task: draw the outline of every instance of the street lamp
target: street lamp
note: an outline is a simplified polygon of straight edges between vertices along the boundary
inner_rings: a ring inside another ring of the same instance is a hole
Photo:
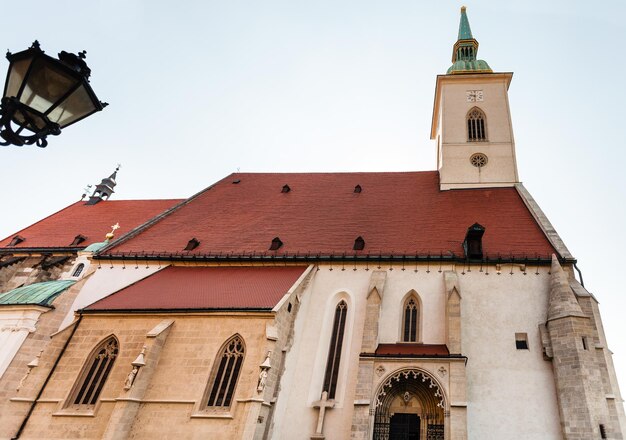
[[[98,100],[88,81],[91,71],[85,62],[85,50],[77,55],[63,51],[58,54],[58,60],[47,55],[40,48],[38,41],[35,41],[30,48],[15,54],[8,52],[6,56],[10,63],[0,107],[0,145],[15,145],[19,146],[35,144],[42,148],[47,146],[46,135],[58,135],[62,129],[104,108],[107,104]]]

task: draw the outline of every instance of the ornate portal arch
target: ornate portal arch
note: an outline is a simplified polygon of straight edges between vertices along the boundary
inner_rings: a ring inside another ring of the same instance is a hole
[[[373,440],[413,439],[427,440],[444,440],[445,416],[449,411],[448,404],[443,387],[436,378],[426,371],[418,368],[413,367],[398,370],[390,374],[379,386],[374,399],[374,419]]]

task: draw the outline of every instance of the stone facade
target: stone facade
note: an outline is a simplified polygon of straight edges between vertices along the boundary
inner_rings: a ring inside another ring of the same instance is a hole
[[[11,253],[9,254],[0,255],[0,264],[14,258],[20,258],[18,262],[0,268],[0,292],[6,292],[22,285],[27,285],[35,283],[59,279],[61,275],[68,272],[76,264],[76,253],[50,254],[29,254]]]
[[[620,411],[614,404],[614,390],[608,378],[609,368],[601,351],[605,344],[599,337],[591,300],[589,295],[582,298],[586,311],[582,309],[565,272],[554,257],[551,268],[550,291],[546,328],[549,335],[549,343],[546,347],[547,358],[552,360],[559,406],[562,432],[566,440],[580,440],[592,438],[602,438],[623,439],[623,434],[618,420],[623,417],[623,406]]]
[[[0,308],[0,318],[9,317],[17,309],[37,309],[29,328],[17,331],[4,327],[0,331],[11,333],[5,343],[18,344],[11,353],[3,352],[10,355],[7,368],[0,377],[0,412],[2,419],[0,426],[0,438],[11,438],[19,429],[34,399],[46,380],[47,376],[71,332],[58,332],[62,322],[68,313],[72,313],[71,305],[92,272],[84,270],[75,284],[56,298],[51,307],[31,306],[4,306]],[[43,256],[29,257],[14,266],[3,268],[0,272],[3,276],[3,291],[29,284],[63,278],[70,279],[77,260],[76,255],[72,255],[60,265],[45,268],[41,267],[48,257]],[[39,366],[29,369],[26,365],[39,356]]]
[[[299,308],[299,298],[308,283],[306,276],[301,283],[285,296],[272,312],[222,312],[153,314],[149,315],[83,314],[73,325],[54,335],[36,372],[32,374],[19,394],[8,385],[4,397],[0,438],[11,438],[35,399],[56,358],[58,362],[19,438],[66,438],[70,430],[80,438],[107,439],[171,437],[189,438],[196,436],[230,439],[267,439],[272,423],[272,404],[279,392],[279,385],[285,358],[293,340],[293,324]],[[202,403],[220,346],[234,334],[239,334],[245,343],[245,358],[230,411],[213,411],[205,409]],[[84,365],[95,347],[111,334],[119,341],[120,350],[95,408],[85,411],[72,409],[68,403]],[[130,390],[124,390],[125,382],[132,368],[131,363],[146,346],[145,366],[140,369]],[[258,390],[259,368],[268,354],[271,366],[264,389]],[[75,298],[68,295],[65,300],[71,305]],[[64,318],[59,312],[57,322]],[[68,346],[62,349],[70,335]],[[21,371],[25,370],[22,358]]]

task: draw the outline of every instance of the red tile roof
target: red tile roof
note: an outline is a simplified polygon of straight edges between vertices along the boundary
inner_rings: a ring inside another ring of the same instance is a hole
[[[119,237],[178,203],[180,200],[117,200],[115,201],[103,201],[93,205],[87,205],[83,202],[77,202],[0,241],[0,249],[41,248],[69,248],[77,235],[83,235],[87,239],[73,248],[81,249],[93,243],[104,241],[106,233],[111,232],[111,225],[119,223],[120,229],[116,231],[116,237]],[[12,239],[16,234],[26,239],[15,246],[8,246]]]
[[[183,251],[189,240],[195,238],[201,243],[189,254],[274,254],[269,248],[273,238],[279,237],[283,244],[276,254],[352,254],[436,255],[453,253],[457,256],[464,256],[462,245],[468,227],[477,222],[486,228],[483,240],[483,251],[490,257],[519,257],[549,256],[555,251],[526,207],[515,188],[501,188],[439,191],[438,172],[393,172],[389,173],[318,173],[260,174],[240,173],[232,174],[196,196],[164,218],[135,236],[119,241],[109,253],[175,253]],[[353,251],[354,240],[360,236],[365,240],[364,251]],[[290,192],[280,192],[286,183],[290,186]],[[356,185],[363,187],[360,193],[353,192]]]
[[[170,266],[154,274],[100,300],[87,307],[86,311],[147,310],[229,309],[272,309],[294,284],[307,268],[302,266],[278,267],[174,267]]]
[[[406,343],[404,344],[379,344],[375,352],[376,355],[384,355],[389,356],[396,355],[401,356],[405,355],[414,356],[449,356],[449,350],[445,344],[422,344]]]

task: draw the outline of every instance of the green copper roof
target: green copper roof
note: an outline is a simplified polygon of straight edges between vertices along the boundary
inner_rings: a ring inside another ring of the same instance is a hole
[[[5,293],[0,294],[0,305],[9,305],[34,304],[48,307],[57,296],[76,282],[75,280],[59,280],[37,283],[17,288]]]
[[[466,8],[462,6],[459,28],[458,39],[453,48],[453,54],[452,59],[453,65],[447,70],[447,74],[478,73],[491,73],[492,71],[488,64],[483,60],[478,60],[477,55],[479,43],[473,37],[466,12]]]
[[[109,244],[109,240],[108,239],[103,242],[95,243],[93,243],[86,247],[83,251],[95,253]]]
[[[447,74],[462,73],[479,73],[481,72],[490,73],[493,71],[488,64],[483,60],[458,60],[447,70]]]
[[[463,6],[461,9],[461,16],[458,35],[458,40],[462,40],[473,39],[469,22],[467,16],[466,12],[466,8]]]

